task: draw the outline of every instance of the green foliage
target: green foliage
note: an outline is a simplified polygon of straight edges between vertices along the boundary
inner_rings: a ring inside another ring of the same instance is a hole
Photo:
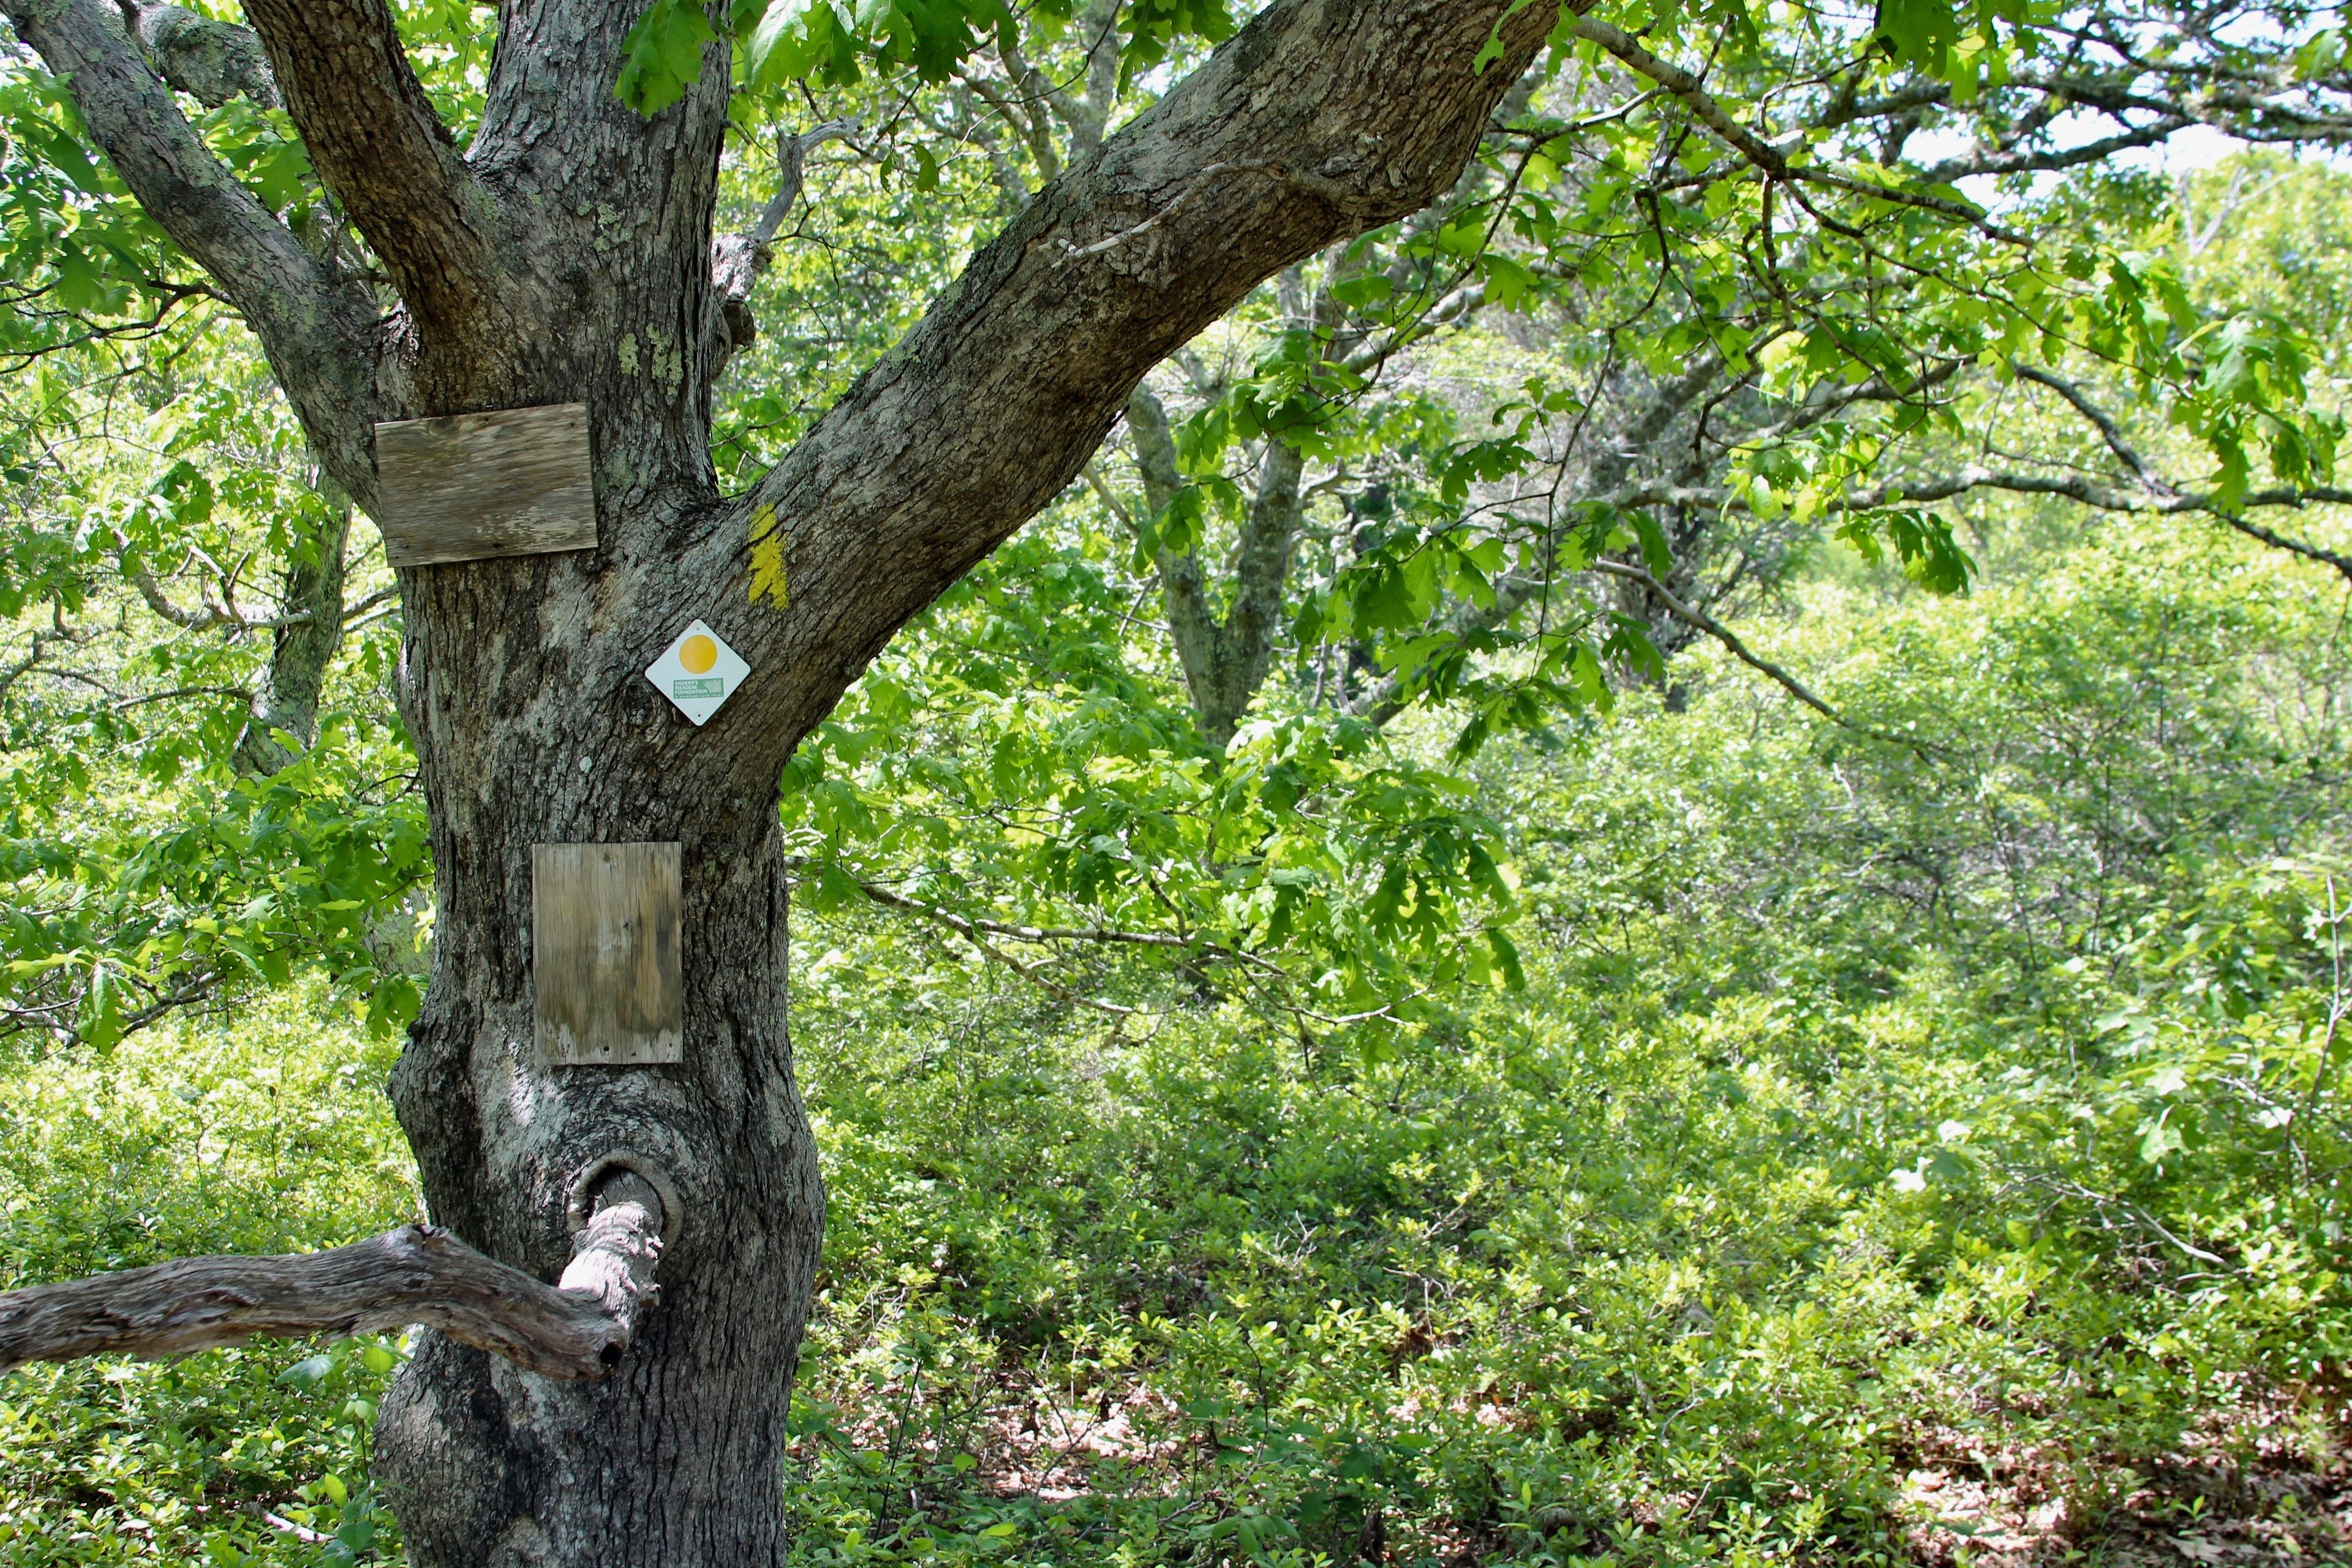
[[[2036,81],[2074,47],[2052,13],[1892,0],[1870,18],[1727,5],[1622,10],[1797,173],[1762,172],[1565,26],[1444,202],[1294,268],[1157,374],[1175,414],[1176,491],[1143,505],[1118,452],[904,635],[793,759],[779,805],[802,874],[797,1036],[835,1194],[823,1300],[793,1427],[803,1562],[1645,1563],[1955,1560],[1979,1533],[2087,1552],[2139,1528],[2205,1531],[2194,1489],[2270,1464],[2301,1500],[2341,1460],[2346,1305],[2341,669],[2333,590],[2153,513],[2105,532],[2052,507],[1919,500],[1926,479],[2021,450],[2052,474],[2114,473],[2118,453],[2022,401],[2021,369],[2080,377],[2224,513],[2332,475],[2348,270],[2341,173],[2260,153],[2177,183],[2111,165],[1944,178],[1923,145],[2049,149]],[[198,1251],[327,1245],[406,1212],[410,1177],[373,1082],[416,1002],[425,834],[390,688],[398,628],[366,531],[317,743],[267,780],[228,765],[270,640],[236,599],[316,558],[334,510],[252,350],[97,156],[54,79],[1,56],[0,469],[0,612],[13,637],[0,680],[1,1005],[1,1248],[12,1284]],[[747,232],[772,189],[772,136],[854,118],[857,135],[818,161],[754,302],[764,330],[720,384],[717,466],[740,489],[881,355],[1078,140],[1045,106],[1094,83],[1092,16],[1114,28],[1113,128],[1240,19],[1223,3],[651,2],[630,36],[616,90],[647,114],[732,70],[723,227]],[[397,1550],[363,1481],[369,1414],[400,1347],[359,1342],[16,1373],[0,1387],[0,1555],[13,1561],[352,1562]],[[1267,458],[1286,446],[1314,465],[1267,679],[1230,743],[1206,736],[1163,632],[1162,562],[1220,564],[1240,547]],[[2343,37],[2299,11],[2137,16],[2164,68],[2322,99],[2342,90]],[[363,268],[283,116],[236,100],[194,120],[258,200]],[[481,110],[489,9],[436,0],[397,7],[429,95],[462,136]],[[1676,582],[1856,721],[1842,728],[1790,708],[1601,568]],[[1654,395],[1704,368],[1706,436],[1613,461]],[[786,605],[792,566],[769,518],[747,540],[754,597]],[[2344,1544],[2276,1497],[2261,1531],[2322,1556]]]
[[[23,287],[0,322],[0,353],[35,365],[0,393],[0,609],[11,643],[0,677],[0,1033],[30,1030],[103,1047],[182,1005],[218,1006],[300,972],[326,973],[379,1034],[414,1016],[420,959],[413,896],[428,875],[422,803],[404,788],[413,763],[389,700],[398,622],[359,616],[320,698],[318,735],[287,739],[297,765],[268,777],[237,775],[229,753],[254,711],[250,693],[272,653],[271,595],[296,569],[321,570],[329,541],[341,541],[341,502],[321,491],[301,435],[251,344],[208,299],[142,326],[130,318],[182,300],[184,267],[82,143],[64,90],[18,56],[0,66],[0,110],[17,115],[0,142],[27,227],[10,276]],[[284,118],[235,99],[201,121],[207,140],[269,205],[318,242],[331,216]],[[433,5],[404,13],[428,88],[453,114],[478,106],[483,43],[464,34],[469,6]],[[54,249],[41,241],[61,232],[111,235],[110,253],[144,279],[102,307],[52,310]],[[352,572],[362,593],[390,575],[362,558]]]
[[[270,649],[266,636],[173,623],[163,610],[201,622],[204,604],[236,620],[239,576],[249,603],[270,588],[257,562],[318,566],[323,540],[336,536],[328,500],[310,484],[301,438],[245,347],[196,341],[110,372],[68,355],[45,361],[33,409],[0,395],[0,405],[38,432],[48,454],[0,514],[0,612],[22,623],[33,656],[0,690],[0,1033],[28,1029],[103,1046],[182,1005],[222,1005],[247,989],[283,985],[295,970],[327,974],[375,1031],[385,1034],[415,1016],[420,958],[413,895],[429,877],[423,802],[406,787],[414,761],[389,700],[397,625],[383,619],[352,636],[322,696],[319,731],[293,765],[268,776],[239,776],[229,755],[252,710],[247,693]],[[136,417],[145,450],[130,461],[94,433]]]
[[[1018,42],[1025,28],[1050,43],[1067,28],[1077,7],[1074,0],[1051,0],[1017,8],[997,0],[731,0],[726,10],[727,26],[740,54],[741,82],[753,91],[804,80],[838,88],[855,84],[866,71],[910,72],[921,82],[940,83],[987,43]],[[624,102],[649,116],[675,103],[702,73],[707,46],[718,41],[707,0],[653,0],[628,34],[615,91]],[[1227,0],[1138,0],[1123,9],[1128,73],[1160,64],[1187,38],[1222,41],[1235,26]]]
[[[2219,548],[2175,568],[2145,542],[2117,537],[1958,603],[1910,602],[1871,629],[1826,588],[1784,656],[1883,728],[1918,727],[1958,757],[1857,742],[1743,680],[1713,679],[1677,713],[1644,699],[1568,753],[1494,748],[1479,766],[1487,800],[1509,799],[1534,920],[1526,995],[1453,992],[1393,1057],[1349,1054],[1237,1004],[1178,1013],[1142,1034],[1085,1015],[854,911],[806,926],[801,1038],[833,1193],[826,1283],[796,1430],[804,1562],[1340,1562],[1377,1539],[1396,1562],[1909,1562],[1988,1533],[2094,1543],[2143,1521],[2205,1541],[2189,1455],[2327,1469],[2352,1321],[2337,1174],[2352,1153],[2340,1108],[2339,726],[2304,722],[2346,679],[2322,607],[2281,567]],[[2315,1516],[2284,1527],[2324,1555],[2336,1542]]]
[[[923,902],[1025,922],[1172,929],[1188,964],[1217,967],[1234,986],[1263,987],[1313,1014],[1402,1016],[1419,977],[1509,981],[1517,963],[1503,926],[1514,910],[1497,824],[1472,805],[1461,781],[1402,753],[1363,721],[1313,710],[1251,724],[1222,752],[1206,746],[1161,672],[1133,658],[1116,634],[1131,603],[1079,540],[1074,548],[1037,531],[1015,542],[946,597],[803,744],[785,773],[782,810],[791,843],[810,863],[809,897],[821,912],[862,900],[858,882],[883,882]]]
[[[2289,322],[2339,373],[2344,347],[2352,335],[2352,285],[2344,254],[2312,238],[2341,231],[2344,187],[2320,167],[2266,152],[2250,152],[2180,185],[2173,205],[2171,262],[2197,306],[2211,315],[2256,317]]]
[[[2334,605],[2283,559],[2120,528],[1984,555],[1988,579],[1967,599],[1930,597],[1851,561],[1807,587],[1802,618],[1742,629],[1849,710],[1934,749],[1879,744],[1815,719],[1723,659],[1685,658],[1675,707],[1653,688],[1553,748],[1498,742],[1465,774],[1518,875],[1520,992],[1448,984],[1377,1035],[1318,1026],[1246,984],[1171,998],[1148,973],[1089,977],[1154,1013],[1110,1019],[1030,984],[940,928],[803,887],[795,1037],[832,1194],[824,1267],[786,1479],[802,1563],[1303,1563],[1378,1551],[1395,1563],[1918,1563],[1989,1535],[2086,1552],[2147,1529],[2208,1544],[2291,1539],[2318,1561],[2344,1550],[2326,1519],[2352,1331],[2341,1179],[2352,1158],[2345,1101],[2342,663]],[[11,1283],[204,1250],[322,1245],[386,1224],[414,1200],[377,1079],[389,1047],[310,1021],[330,995],[316,983],[233,1026],[190,1023],[6,1067],[0,1222]],[[347,1562],[385,1524],[362,1489],[365,1414],[398,1347],[362,1342],[15,1373],[0,1394],[0,1520],[13,1561]],[[1003,731],[986,664],[1042,634],[1017,584],[1097,569],[1045,537],[942,610],[921,646],[961,648],[975,685],[924,707]],[[1038,718],[1045,784],[1079,771],[1049,731],[1135,722],[1136,686],[1079,624]],[[992,753],[906,781],[970,876],[1007,847],[983,818],[1042,790],[972,782]],[[952,667],[902,651],[846,713],[835,748]],[[252,1508],[352,1547],[304,1544]],[[1399,763],[1446,739],[1407,729]]]
[[[183,798],[177,825],[159,833],[154,820],[131,817],[61,838],[41,831],[57,803],[37,773],[0,775],[9,835],[0,840],[0,876],[12,889],[0,946],[17,1026],[65,1028],[101,1048],[176,1004],[199,1003],[221,992],[286,984],[296,966],[327,973],[378,1036],[413,1018],[418,1005],[414,932],[386,932],[380,922],[428,875],[422,805],[408,795],[372,800],[357,775],[376,759],[353,744],[346,724],[331,720],[315,745],[289,767],[266,778],[231,781],[209,813],[202,809],[203,790]]]
[[[416,1200],[408,1152],[379,1088],[393,1050],[321,1016],[319,988],[298,986],[273,994],[234,1024],[179,1021],[126,1041],[110,1054],[7,1058],[0,1097],[0,1289],[194,1254],[298,1250],[339,1245],[413,1215]],[[395,1342],[370,1339],[306,1349],[270,1342],[154,1365],[91,1362],[23,1369],[0,1380],[0,1561],[24,1565],[152,1562],[302,1568],[378,1560],[395,1542],[365,1487],[367,1442],[376,1400],[401,1352]],[[267,1521],[267,1515],[354,1547],[341,1557]]]

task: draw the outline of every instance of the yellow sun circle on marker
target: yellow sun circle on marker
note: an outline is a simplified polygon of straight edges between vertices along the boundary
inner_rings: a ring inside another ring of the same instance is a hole
[[[717,647],[713,638],[697,633],[685,639],[678,650],[679,663],[687,672],[698,676],[713,668],[717,659]]]

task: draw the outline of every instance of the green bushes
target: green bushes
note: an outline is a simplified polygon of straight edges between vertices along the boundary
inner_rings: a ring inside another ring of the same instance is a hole
[[[346,1022],[320,1024],[324,997],[313,987],[277,996],[236,1021],[196,1020],[132,1037],[110,1051],[15,1062],[0,1082],[0,1287],[24,1284],[212,1251],[272,1252],[340,1245],[415,1214],[413,1169],[380,1088],[394,1050]],[[314,1352],[272,1342],[163,1364],[89,1362],[26,1368],[0,1378],[0,1562],[26,1564],[151,1562],[289,1565],[334,1562],[334,1537],[373,1550],[381,1519],[365,1487],[364,1451],[375,1399],[399,1352],[396,1343],[356,1340]]]
[[[1831,1041],[1768,1004],[1642,1035],[1587,1029],[1543,977],[1544,1019],[1501,1004],[1458,1045],[1320,1079],[1230,1018],[1171,1024],[1144,1047],[1095,1048],[1093,1090],[1118,1116],[1019,1093],[1025,1042],[935,1075],[870,1069],[900,1085],[889,1114],[846,1124],[824,1066],[815,1069],[834,1173],[834,1265],[809,1394],[839,1407],[803,1437],[812,1486],[798,1495],[815,1556],[856,1531],[868,1554],[956,1550],[1071,1562],[1059,1529],[1101,1531],[1103,1560],[1239,1547],[1243,1522],[1263,1518],[1255,1555],[1349,1553],[1371,1520],[1400,1562],[1471,1551],[1533,1561],[1906,1560],[1938,1530],[2097,1533],[2121,1501],[2111,1478],[2192,1450],[2251,1463],[2283,1395],[2341,1357],[2341,1292],[2284,1233],[2242,1246],[2223,1268],[2173,1268],[2155,1219],[2084,1199],[2110,1171],[2032,1163],[2050,1137],[2016,1080],[1931,1061],[1893,1027]],[[1082,1496],[1042,1508],[1034,1479],[1015,1536],[987,1538],[1003,1505],[978,1481],[1038,1471],[1031,1434],[1045,1408],[1073,1427],[1118,1434],[1098,1460],[1079,1442],[1061,1483]],[[1975,1471],[2003,1495],[1973,1513],[1938,1514],[1911,1490],[1911,1475]],[[2326,1467],[2329,1398],[2311,1391],[2304,1462]],[[983,1137],[925,1141],[978,1105]]]
[[[1832,699],[1915,748],[1864,742],[1717,672],[1680,713],[1652,705],[1560,752],[1498,754],[1485,766],[1489,811],[1513,823],[1535,923],[1526,992],[1461,994],[1408,1039],[1274,1022],[1237,1003],[1107,1024],[883,925],[816,926],[800,1035],[833,1173],[831,1271],[804,1387],[803,1551],[814,1560],[1279,1561],[1863,1562],[2115,1549],[2153,1528],[2337,1550],[2322,1505],[2338,1462],[2347,1312],[2339,1182],[2347,1152],[2336,1057],[2342,752],[2332,612],[2273,563],[2218,545],[2185,563],[2124,537],[2093,541],[1963,605],[1861,605],[1874,589],[1822,589],[1795,650]]]
[[[2340,1556],[2346,1366],[2352,1352],[2342,1182],[2347,1168],[2339,692],[2333,613],[2269,563],[2221,547],[2185,563],[2097,539],[1963,603],[1861,606],[1871,586],[1831,587],[1776,648],[1846,710],[1918,748],[1862,742],[1702,660],[1681,710],[1639,697],[1607,729],[1481,762],[1486,811],[1513,830],[1528,988],[1444,992],[1412,1030],[1322,1026],[1191,976],[1105,971],[1135,1016],[1085,1010],[873,909],[803,920],[796,1036],[832,1186],[825,1274],[796,1405],[789,1494],[801,1562],[1050,1564],[1411,1563],[1837,1564],[2130,1558],[2136,1542]],[[409,1170],[378,1092],[389,1048],[316,1026],[308,992],[257,1016],[12,1066],[0,1084],[0,1238],[13,1283],[197,1251],[327,1245],[411,1210]],[[91,1364],[14,1373],[0,1389],[0,1557],[11,1562],[361,1562],[394,1545],[362,1487],[366,1421],[396,1346],[258,1347],[156,1367]]]

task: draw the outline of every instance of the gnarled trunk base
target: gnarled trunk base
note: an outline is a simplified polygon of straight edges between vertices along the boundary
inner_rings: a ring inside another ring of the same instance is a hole
[[[480,1563],[747,1568],[782,1561],[782,1456],[792,1379],[822,1237],[823,1195],[814,1143],[793,1081],[786,1024],[786,887],[772,807],[712,794],[690,748],[661,766],[630,761],[634,741],[589,731],[531,745],[530,787],[514,788],[517,746],[428,748],[441,907],[434,985],[391,1086],[436,1217],[488,1252],[546,1276],[569,1252],[568,1197],[617,1155],[672,1188],[684,1222],[662,1250],[659,1301],[641,1317],[625,1358],[595,1384],[560,1384],[429,1333],[381,1407],[376,1471],[417,1568],[472,1568]],[[677,1065],[550,1068],[535,1056],[530,949],[530,843],[658,838],[682,842],[686,1048]],[[488,645],[470,637],[429,675],[413,668],[409,700],[420,736],[432,733],[433,710]],[[647,686],[645,719],[696,738]]]

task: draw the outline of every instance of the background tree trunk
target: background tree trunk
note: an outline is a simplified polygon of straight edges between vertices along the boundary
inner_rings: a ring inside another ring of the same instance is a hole
[[[319,707],[330,666],[341,643],[347,541],[352,517],[350,502],[335,497],[306,555],[298,555],[285,573],[280,614],[306,617],[275,630],[271,655],[255,690],[247,723],[235,744],[232,761],[240,773],[272,774],[292,763],[297,755],[275,738],[280,731],[291,736],[306,750],[315,739]]]

